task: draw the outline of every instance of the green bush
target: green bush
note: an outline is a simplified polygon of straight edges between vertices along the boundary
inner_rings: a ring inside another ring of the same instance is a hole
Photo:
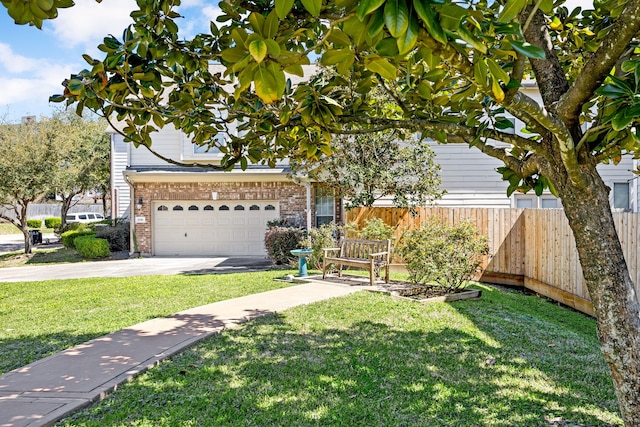
[[[276,264],[289,264],[294,257],[291,255],[290,251],[294,249],[301,248],[301,243],[304,238],[304,234],[301,229],[292,227],[270,227],[265,235],[265,245],[270,259]]]
[[[366,220],[363,228],[359,229],[356,223],[353,222],[348,224],[344,227],[345,231],[348,235],[355,235],[357,239],[368,240],[383,240],[392,239],[395,231],[394,227],[387,225],[381,218],[371,218]]]
[[[471,224],[466,222],[453,226],[444,223],[440,221],[432,220],[415,229],[405,231],[396,248],[396,252],[404,261],[410,276],[409,280],[416,284],[436,283],[447,288],[452,292],[464,286],[465,282],[477,269],[480,265],[480,257],[488,253],[488,240],[486,236],[481,236]]]
[[[94,237],[96,233],[92,230],[84,228],[80,228],[78,229],[66,231],[61,234],[61,242],[65,248],[75,248],[75,239],[79,237],[86,236],[90,236]]]
[[[42,226],[42,220],[38,219],[28,219],[27,222],[27,226],[31,229],[40,229]]]
[[[77,252],[84,258],[94,259],[108,257],[110,254],[109,243],[106,239],[102,239],[87,235],[88,236],[78,236],[74,241]]]
[[[95,227],[96,231],[96,237],[105,239],[109,242],[110,250],[114,252],[129,250],[130,242],[130,223],[125,221],[116,221],[113,226],[112,224]]]
[[[53,229],[59,228],[61,224],[61,218],[57,217],[51,217],[49,218],[45,218],[44,222],[46,228]]]
[[[324,224],[317,228],[310,229],[307,234],[308,238],[301,242],[302,247],[314,250],[308,258],[308,263],[312,268],[321,269],[324,255],[323,248],[337,247],[338,243],[337,238],[341,229],[332,223],[330,224]]]

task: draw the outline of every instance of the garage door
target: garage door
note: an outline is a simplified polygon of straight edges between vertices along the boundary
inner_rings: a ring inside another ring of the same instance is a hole
[[[279,218],[279,206],[277,202],[261,201],[223,201],[178,201],[174,202],[155,202],[153,213],[153,235],[154,255],[199,256],[197,255],[242,256],[266,255],[264,240],[267,222]]]

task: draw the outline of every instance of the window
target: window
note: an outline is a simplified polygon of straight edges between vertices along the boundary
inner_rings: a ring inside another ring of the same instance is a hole
[[[222,211],[228,211],[230,210],[228,206],[227,205],[224,205],[220,206],[219,210]]]
[[[209,205],[207,205],[202,209],[205,211],[212,211],[214,210],[213,206]]]
[[[190,206],[189,206],[188,210],[191,211],[198,211],[199,209],[196,205],[192,205]]]
[[[335,201],[332,189],[324,187],[317,187],[315,193],[315,204],[316,212],[315,219],[316,227],[319,227],[324,224],[329,224],[334,221],[334,217]]]
[[[513,206],[516,208],[543,209],[556,209],[562,207],[559,199],[552,195],[545,195],[539,196],[523,194],[518,194],[513,196],[514,198],[514,202]]]
[[[251,211],[256,211],[260,210],[260,207],[256,205],[251,205],[249,209]]]
[[[533,198],[516,197],[516,208],[533,208],[533,202],[534,202]]]
[[[271,205],[266,205],[268,206],[265,206],[264,210],[267,211],[274,211],[276,210],[275,206]]]
[[[168,210],[167,206],[163,205],[161,205],[156,209],[159,211],[168,211]]]
[[[540,207],[544,209],[551,209],[560,208],[559,204],[558,199],[549,197],[541,197],[540,200]]]
[[[241,211],[245,210],[244,206],[240,205],[236,205],[234,208],[234,211]]]
[[[629,191],[630,189],[628,181],[623,183],[613,183],[613,208],[617,209],[630,210],[630,202]]]
[[[173,211],[183,211],[183,207],[179,205],[177,205],[173,207]]]

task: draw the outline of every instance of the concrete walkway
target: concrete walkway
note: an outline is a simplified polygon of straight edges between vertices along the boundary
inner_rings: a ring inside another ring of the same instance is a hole
[[[67,416],[72,412],[103,398],[119,384],[156,365],[164,359],[218,332],[266,314],[288,309],[296,306],[351,294],[363,288],[327,283],[312,282],[294,286],[219,302],[184,311],[169,317],[154,319],[85,343],[0,376],[0,427],[47,426]]]

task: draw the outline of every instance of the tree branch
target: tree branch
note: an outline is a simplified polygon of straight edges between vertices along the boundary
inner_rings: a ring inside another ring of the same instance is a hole
[[[618,19],[611,27],[607,35],[597,51],[590,57],[572,86],[560,98],[557,105],[557,113],[566,123],[570,124],[577,121],[583,105],[593,96],[594,91],[598,88],[627,49],[630,42],[640,31],[640,0],[628,0],[625,8]]]

